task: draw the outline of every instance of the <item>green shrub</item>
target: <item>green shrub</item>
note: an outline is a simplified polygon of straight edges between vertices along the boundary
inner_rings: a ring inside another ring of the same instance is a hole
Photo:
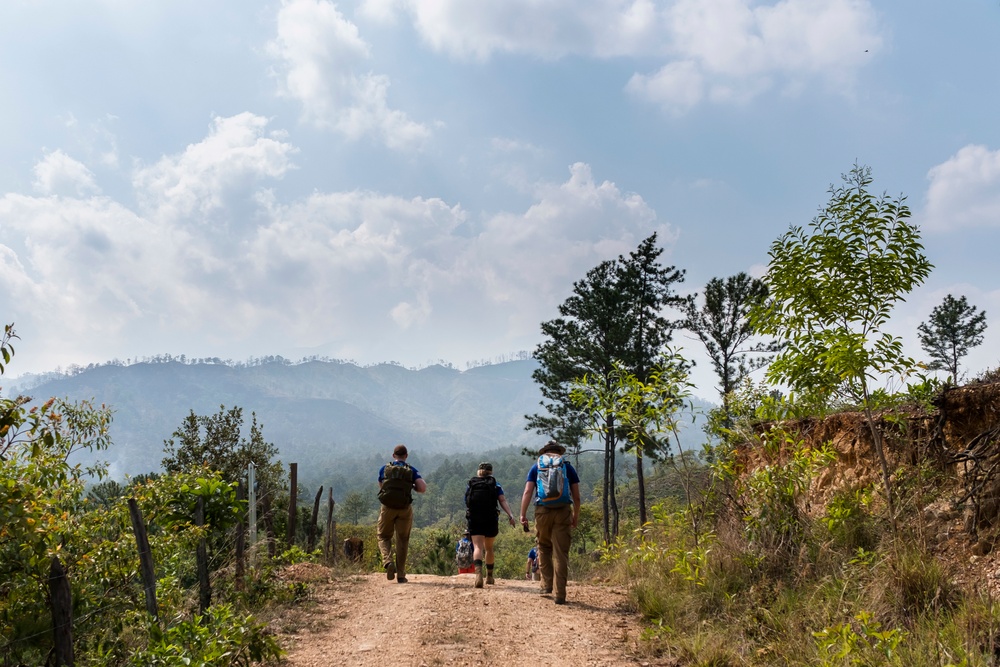
[[[276,641],[267,631],[265,626],[256,622],[252,616],[236,614],[230,605],[215,605],[207,610],[203,616],[195,616],[192,620],[182,621],[162,630],[156,625],[151,625],[149,645],[131,657],[128,664],[135,667],[214,667],[222,664],[247,667],[257,662],[277,660],[284,653]]]

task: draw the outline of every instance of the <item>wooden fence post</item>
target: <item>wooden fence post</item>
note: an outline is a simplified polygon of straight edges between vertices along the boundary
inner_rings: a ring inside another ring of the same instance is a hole
[[[234,587],[237,591],[244,589],[245,561],[245,525],[242,519],[236,524],[235,547],[236,554]],[[237,488],[237,501],[244,501],[247,493],[243,482],[239,482]]]
[[[273,523],[272,500],[272,493],[271,489],[265,489],[261,496],[265,533],[269,558],[274,559],[276,554],[276,546],[275,542],[276,538]]]
[[[296,533],[297,503],[297,463],[290,463],[290,494],[288,512],[287,530],[286,541],[289,549],[294,545]]]
[[[154,566],[146,528],[142,518],[141,512],[134,498],[129,498],[127,502],[140,562],[140,572],[145,593],[145,603],[147,611],[153,618],[155,622],[159,622],[155,588],[156,584]]]
[[[196,554],[197,562],[197,573],[199,584],[199,604],[200,614],[204,614],[211,604],[211,592],[209,578],[209,569],[206,538],[202,537],[198,542]],[[202,495],[198,500],[194,518],[196,526],[203,527],[205,523],[205,502]]]
[[[314,549],[318,515],[322,496],[323,486],[321,485],[318,490],[315,497],[313,510],[312,512],[308,535],[308,545],[307,552],[312,553]]]
[[[332,564],[335,560],[336,550],[334,546],[336,542],[334,534],[334,524],[333,520],[334,506],[333,492],[331,487],[328,492],[328,512],[326,526],[324,553],[325,560],[328,564]]]
[[[54,639],[54,655],[56,667],[66,666],[70,667],[74,666],[74,660],[72,634],[72,601],[70,588],[65,569],[57,557],[51,559],[49,579]]]

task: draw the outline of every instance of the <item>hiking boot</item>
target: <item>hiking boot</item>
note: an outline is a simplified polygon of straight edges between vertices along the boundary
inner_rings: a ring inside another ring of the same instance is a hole
[[[408,582],[408,580],[405,575],[401,574],[400,574],[397,579],[397,583],[399,584],[403,584]]]
[[[477,588],[483,588],[484,584],[484,580],[482,568],[481,566],[476,566],[476,575],[474,587]]]
[[[384,566],[386,572],[386,576],[388,580],[394,580],[396,573],[396,568],[394,563],[390,562]]]
[[[550,595],[552,592],[552,588],[550,587],[542,587],[540,590],[540,594],[544,596],[546,595]]]
[[[564,598],[557,598],[559,597],[555,598],[554,603],[558,605],[562,605],[566,604],[566,599]]]
[[[491,585],[495,584],[495,581],[492,573],[488,573],[486,579],[485,583],[489,585]]]

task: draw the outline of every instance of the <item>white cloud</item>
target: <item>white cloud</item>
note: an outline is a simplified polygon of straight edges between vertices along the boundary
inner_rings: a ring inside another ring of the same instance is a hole
[[[568,295],[568,286],[600,262],[634,250],[643,238],[656,231],[660,245],[670,247],[676,239],[676,234],[667,224],[659,222],[654,211],[636,194],[621,192],[615,184],[608,181],[596,183],[588,164],[576,163],[570,167],[570,180],[559,184],[544,183],[537,185],[534,204],[524,213],[500,213],[489,219],[483,233],[478,239],[473,262],[484,268],[483,280],[492,303],[533,304],[548,311],[514,309],[510,316],[518,321],[517,329],[536,327],[538,322],[554,315],[555,306]]]
[[[35,190],[45,195],[82,196],[101,192],[94,175],[85,165],[69,156],[60,150],[56,150],[49,153],[33,167],[35,179],[33,183]]]
[[[921,221],[924,228],[929,231],[942,232],[969,228],[1000,227],[1000,150],[992,151],[982,145],[967,145],[943,163],[932,168],[928,173],[929,185],[926,196],[925,207]]]
[[[534,182],[529,193],[533,203],[523,209],[497,212],[473,221],[462,207],[434,197],[407,198],[367,191],[317,193],[284,203],[275,191],[262,188],[262,181],[280,178],[291,168],[290,157],[297,149],[256,115],[215,118],[205,137],[151,165],[136,164],[131,180],[136,208],[97,194],[73,198],[8,194],[0,199],[4,243],[0,247],[0,306],[38,346],[59,348],[46,358],[82,362],[166,351],[237,358],[250,354],[324,345],[338,356],[356,357],[360,350],[380,361],[414,349],[430,358],[480,358],[486,350],[511,351],[530,348],[537,339],[538,322],[554,317],[571,284],[600,262],[634,250],[640,240],[658,230],[661,245],[671,245],[675,236],[640,196],[620,190],[612,181],[596,181],[588,164],[576,163],[563,182]],[[85,165],[73,162],[76,173],[89,173]]]
[[[788,92],[796,91],[812,80],[839,92],[848,92],[855,74],[883,44],[877,29],[874,12],[867,0],[787,0],[767,5],[755,5],[747,0],[680,0],[670,5],[664,37],[670,42],[674,58],[652,75],[637,74],[629,83],[628,91],[659,105],[669,112],[683,113],[705,99],[718,103],[743,103],[778,85]]]
[[[223,208],[230,193],[248,186],[263,178],[281,178],[292,166],[291,157],[297,150],[285,140],[284,132],[275,132],[265,136],[267,119],[248,113],[242,113],[235,116],[214,118],[209,135],[201,142],[189,145],[180,155],[162,157],[156,164],[138,169],[133,176],[133,183],[140,201],[148,212],[180,220],[195,213],[204,215]]]
[[[169,309],[175,299],[170,296],[177,282],[174,263],[178,250],[186,246],[183,236],[174,230],[157,226],[107,198],[71,199],[46,197],[38,198],[9,194],[0,199],[0,216],[5,222],[5,236],[22,240],[25,250],[17,262],[4,262],[6,269],[0,276],[11,308],[16,304],[31,304],[31,318],[58,325],[44,329],[48,335],[58,339],[70,330],[83,341],[95,334],[100,338],[114,338],[128,321],[148,314],[162,305]]]
[[[283,95],[296,100],[302,105],[304,121],[319,127],[333,129],[351,139],[374,135],[392,149],[401,149],[420,146],[430,135],[430,129],[412,120],[404,112],[389,108],[387,97],[390,82],[386,76],[364,71],[363,67],[370,55],[370,47],[360,35],[357,26],[345,18],[333,3],[323,0],[285,0],[277,16],[277,35],[268,45],[268,53],[278,61]]]
[[[673,113],[683,113],[701,102],[740,103],[777,86],[791,92],[814,80],[839,91],[849,90],[855,74],[883,44],[869,0],[784,0],[762,4],[753,0],[531,0],[491,0],[472,4],[459,0],[399,0],[394,6],[406,8],[423,38],[433,49],[460,58],[487,59],[498,53],[517,53],[555,59],[571,55],[598,58],[628,57],[661,59],[663,64],[650,73],[635,73],[626,90]],[[380,1],[370,11],[384,17],[393,5]]]
[[[658,42],[658,25],[662,20],[662,9],[653,0],[550,0],[544,3],[533,0],[490,0],[474,3],[452,0],[425,2],[418,0],[400,0],[394,5],[410,13],[422,38],[434,49],[461,58],[486,59],[497,53],[523,53],[550,58],[579,54],[604,58],[663,53],[663,45]],[[391,6],[385,2],[371,3],[370,14],[385,15]]]
[[[701,70],[696,63],[689,61],[675,61],[663,66],[660,70],[649,76],[638,74],[633,75],[626,87],[626,91],[635,95],[655,102],[673,115],[680,115],[689,111],[702,101],[705,95],[705,81]]]

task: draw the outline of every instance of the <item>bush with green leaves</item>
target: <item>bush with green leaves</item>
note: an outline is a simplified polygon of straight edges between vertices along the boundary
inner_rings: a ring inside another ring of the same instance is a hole
[[[191,619],[172,624],[162,631],[156,624],[150,625],[150,639],[147,647],[134,653],[126,664],[130,667],[215,667],[221,665],[230,665],[236,667],[247,667],[260,662],[277,660],[284,652],[263,624],[256,622],[252,616],[239,614],[229,604],[211,606],[203,615],[196,615]]]

